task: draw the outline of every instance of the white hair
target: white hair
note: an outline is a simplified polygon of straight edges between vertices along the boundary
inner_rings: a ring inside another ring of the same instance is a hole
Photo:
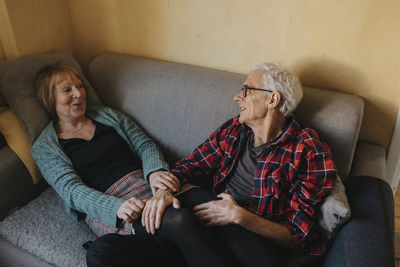
[[[263,71],[262,78],[263,76],[263,89],[267,89],[281,93],[281,105],[279,109],[282,114],[286,117],[292,113],[300,102],[303,96],[303,92],[302,87],[297,76],[294,75],[282,67],[271,63],[265,63],[261,64],[257,64],[251,68],[250,73],[257,71]],[[266,91],[265,94],[269,94]]]

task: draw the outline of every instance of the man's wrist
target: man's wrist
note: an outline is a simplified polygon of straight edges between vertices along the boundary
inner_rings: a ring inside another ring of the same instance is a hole
[[[173,192],[169,189],[162,189],[158,188],[156,192],[157,195],[157,193],[160,194],[165,195],[169,195],[173,196]]]
[[[171,194],[172,195],[175,193],[170,189],[169,188],[165,189],[161,189],[157,187],[152,188],[154,189],[155,194],[159,191],[161,190],[161,192],[167,192]]]

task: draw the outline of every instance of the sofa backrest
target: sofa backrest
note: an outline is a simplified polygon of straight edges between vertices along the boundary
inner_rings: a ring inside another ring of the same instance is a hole
[[[89,68],[89,79],[104,104],[125,112],[134,118],[156,142],[160,144],[168,161],[172,162],[187,155],[225,121],[238,114],[238,108],[232,97],[239,91],[246,76],[242,74],[232,73],[183,64],[114,53],[106,53],[99,56],[92,61]],[[305,87],[304,92],[304,98],[295,113],[298,120],[316,129],[322,137],[330,145],[340,176],[345,179],[349,173],[362,119],[364,104],[361,98],[353,95]]]

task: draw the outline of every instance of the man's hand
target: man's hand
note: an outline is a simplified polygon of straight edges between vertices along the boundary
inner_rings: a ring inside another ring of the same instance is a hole
[[[222,193],[217,196],[223,199],[217,200],[197,205],[193,209],[195,217],[196,215],[201,221],[205,222],[205,226],[221,226],[231,224],[236,224],[238,216],[242,208],[237,204],[231,195]]]
[[[205,226],[221,226],[231,224],[236,224],[242,226],[248,230],[264,237],[275,241],[289,248],[294,248],[294,244],[292,240],[291,235],[288,229],[285,225],[268,220],[241,207],[236,203],[231,195],[223,193],[217,196],[223,199],[208,202],[198,205],[193,208],[196,216],[202,221],[206,223]]]
[[[168,190],[159,189],[152,198],[146,201],[146,204],[142,214],[142,225],[145,226],[148,233],[155,234],[156,229],[160,228],[162,217],[166,208],[172,204],[175,209],[180,208],[180,204],[179,200],[174,197]]]
[[[120,219],[128,222],[131,223],[139,217],[141,212],[145,205],[146,204],[142,201],[134,197],[132,197],[121,204],[117,212],[117,217]]]
[[[169,190],[172,192],[176,192],[180,189],[180,184],[179,180],[176,176],[171,173],[167,171],[158,171],[151,173],[149,176],[149,181],[150,185],[153,195],[155,195],[158,189]]]

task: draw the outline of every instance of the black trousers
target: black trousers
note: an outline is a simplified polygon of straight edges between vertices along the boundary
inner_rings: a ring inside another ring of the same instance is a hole
[[[218,199],[213,193],[204,189],[196,188],[188,191],[178,197],[181,203],[182,208],[178,209],[169,206],[164,214],[161,226],[154,235],[148,234],[138,218],[134,225],[136,235],[126,236],[111,234],[98,238],[89,248],[87,254],[87,263],[89,267],[96,267],[105,266],[109,267],[118,266],[246,266],[281,266],[282,250],[274,243],[242,227],[235,225],[207,228],[192,213],[192,207],[198,204]]]

